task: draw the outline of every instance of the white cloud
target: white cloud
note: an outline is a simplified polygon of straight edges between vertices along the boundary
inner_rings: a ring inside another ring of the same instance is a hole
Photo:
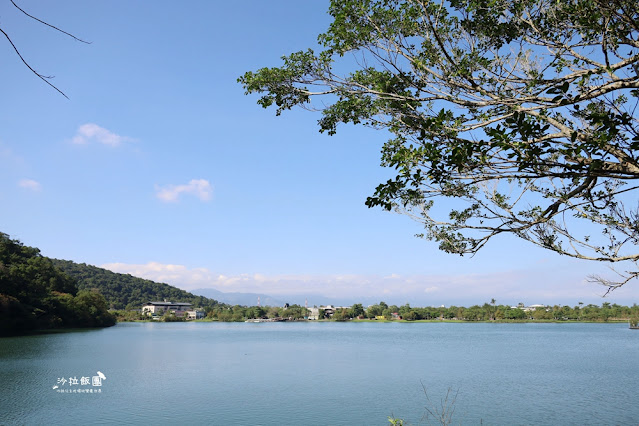
[[[106,269],[176,286],[188,291],[200,288],[212,288],[225,292],[259,293],[274,296],[322,296],[327,298],[350,300],[377,299],[396,304],[409,303],[414,306],[463,305],[483,304],[495,298],[498,303],[515,304],[519,302],[552,304],[559,303],[575,304],[579,301],[599,304],[605,301],[625,303],[626,299],[636,296],[629,287],[626,295],[622,289],[614,294],[617,298],[601,299],[597,287],[579,280],[571,282],[560,276],[556,281],[549,277],[557,275],[555,271],[550,270],[537,277],[531,275],[530,271],[510,271],[481,274],[435,275],[376,275],[354,274],[347,275],[331,274],[316,275],[294,274],[248,274],[226,275],[215,273],[206,268],[189,268],[183,265],[150,262],[145,264],[114,263],[102,265]]]
[[[390,276],[355,274],[344,275],[334,274],[312,275],[296,274],[267,275],[258,273],[231,275],[216,274],[205,268],[190,269],[183,265],[150,263],[144,264],[131,264],[117,263],[102,265],[106,269],[121,273],[126,273],[155,281],[164,282],[189,290],[200,288],[213,288],[225,292],[265,293],[274,296],[296,294],[316,294],[334,298],[343,297],[347,298],[392,296],[403,301],[424,300],[424,293],[428,293],[428,299],[439,300],[460,294],[478,298],[478,303],[495,293],[486,287],[488,282],[494,280],[495,276],[487,277],[477,276],[402,276],[394,274]]]
[[[215,277],[207,269],[201,268],[189,269],[182,265],[168,264],[163,264],[156,262],[150,262],[145,264],[135,264],[113,263],[102,265],[100,267],[119,273],[130,274],[137,277],[153,280],[153,281],[166,283],[183,288],[185,283],[191,284],[190,288],[197,288],[198,285],[202,286],[210,282]]]
[[[22,188],[37,192],[41,190],[41,185],[39,182],[32,179],[21,179],[18,183],[18,187]]]
[[[114,147],[120,146],[123,142],[132,141],[133,139],[125,136],[121,136],[110,131],[93,123],[88,123],[80,126],[71,141],[75,144],[87,144],[91,142],[95,142]]]
[[[213,189],[209,181],[202,179],[193,179],[188,184],[178,185],[168,185],[161,187],[156,186],[156,196],[161,200],[165,202],[176,202],[181,194],[194,195],[202,201],[209,201],[212,197]]]

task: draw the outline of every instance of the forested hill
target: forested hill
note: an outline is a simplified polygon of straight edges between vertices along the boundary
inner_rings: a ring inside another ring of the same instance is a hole
[[[110,313],[104,297],[97,292],[79,290],[75,280],[54,266],[49,258],[42,256],[37,248],[23,245],[20,241],[10,239],[8,235],[0,232],[0,335],[21,334],[36,330],[59,328],[82,327],[101,327],[115,324],[116,318]]]
[[[219,305],[218,301],[201,296],[197,296],[185,291],[164,283],[159,283],[125,274],[116,273],[102,268],[85,264],[80,264],[66,260],[51,259],[54,265],[77,280],[79,289],[84,290],[90,290],[96,288],[106,299],[112,309],[140,309],[142,305],[150,301],[160,301],[165,299],[176,302],[187,302],[192,304],[196,307],[213,307]]]

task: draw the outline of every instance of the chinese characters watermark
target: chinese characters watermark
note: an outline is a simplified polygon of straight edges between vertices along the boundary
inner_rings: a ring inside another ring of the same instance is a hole
[[[102,393],[102,388],[103,382],[106,378],[105,374],[98,370],[95,376],[77,376],[61,377],[57,378],[56,384],[52,388],[58,393],[76,394],[80,393],[89,394],[97,394]]]

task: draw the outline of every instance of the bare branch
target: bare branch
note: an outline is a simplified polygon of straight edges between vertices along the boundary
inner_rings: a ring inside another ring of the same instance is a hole
[[[9,42],[20,59],[27,68],[39,78],[58,92],[66,98],[69,99],[67,95],[46,79],[54,78],[51,76],[45,76],[39,73],[29,65],[29,64],[23,57],[9,36],[5,31],[0,28],[0,32],[4,35]]]
[[[22,62],[31,72],[66,98],[69,99],[66,94],[48,80],[53,78],[53,76],[46,76],[39,73],[25,60],[21,53],[8,34],[0,27],[0,32],[5,36]],[[91,43],[77,37],[72,34],[65,31],[38,18],[28,13],[17,5],[14,0],[10,0],[14,7],[28,17],[44,25],[49,27],[74,39],[77,41],[87,44],[91,44]]]
[[[87,44],[91,44],[91,42],[86,41],[77,37],[72,34],[65,31],[44,21],[39,19],[36,17],[31,15],[18,6],[14,1],[15,0],[10,0],[13,5],[21,12],[30,18],[35,20],[40,23],[45,25],[58,31],[78,41]]]

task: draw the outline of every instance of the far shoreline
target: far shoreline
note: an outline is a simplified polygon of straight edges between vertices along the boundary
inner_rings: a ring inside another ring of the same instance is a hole
[[[461,320],[451,320],[447,319],[443,320],[434,319],[424,320],[388,320],[366,319],[338,320],[325,319],[319,320],[309,320],[300,319],[296,320],[271,321],[274,323],[386,323],[390,324],[395,323],[403,323],[407,324],[416,323],[442,323],[465,324],[627,324],[629,320],[617,319],[605,321],[569,320],[496,320],[492,321],[488,320],[475,321]],[[118,321],[118,323],[159,323],[163,324],[178,323],[245,323],[248,321],[224,321],[216,319],[205,319],[201,319],[185,321],[171,321],[167,322],[152,320],[128,320]],[[68,331],[64,329],[56,330],[44,330],[47,332]],[[72,329],[76,331],[82,331],[88,329]],[[258,322],[248,322],[255,325]]]

